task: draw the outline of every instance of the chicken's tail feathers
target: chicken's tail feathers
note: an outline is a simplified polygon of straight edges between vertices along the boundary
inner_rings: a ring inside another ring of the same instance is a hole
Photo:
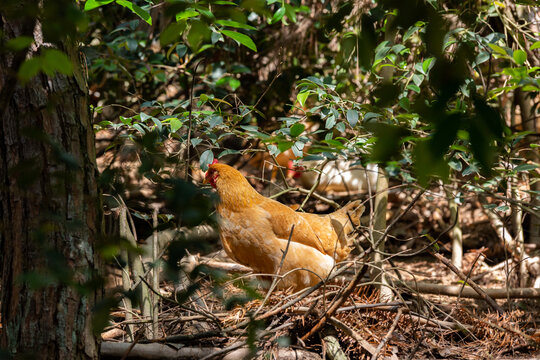
[[[360,218],[366,208],[362,204],[361,200],[357,200],[348,204],[334,213],[330,214],[331,222],[334,229],[338,236],[342,248],[348,247],[352,249],[354,242],[353,238],[349,236],[355,229],[356,227],[360,225]]]
[[[352,226],[358,226],[360,223],[360,218],[365,210],[365,206],[362,205],[362,200],[356,200],[349,203],[334,213],[341,216],[338,217],[343,217],[343,221],[352,222]]]

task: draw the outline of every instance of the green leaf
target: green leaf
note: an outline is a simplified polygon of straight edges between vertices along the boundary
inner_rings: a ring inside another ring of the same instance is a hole
[[[290,129],[290,134],[292,137],[296,137],[300,135],[305,129],[305,125],[304,125],[300,123],[295,123]]]
[[[310,91],[306,91],[298,93],[297,98],[298,101],[303,108],[305,105],[305,103],[310,93],[308,92]]]
[[[279,152],[284,152],[292,147],[293,143],[294,142],[288,141],[279,141],[277,145]]]
[[[506,56],[507,54],[506,50],[499,46],[495,44],[491,44],[491,43],[487,45],[496,53],[500,55]]]
[[[200,12],[199,13],[205,17],[211,22],[215,21],[215,17],[213,13],[207,8],[203,6],[195,5],[196,10]]]
[[[209,126],[211,129],[215,127],[216,126],[220,125],[223,123],[223,119],[222,116],[216,115],[214,115],[208,120]]]
[[[132,118],[128,118],[121,116],[119,116],[119,118],[123,124],[130,126],[133,120]]]
[[[526,52],[520,49],[514,51],[513,56],[514,61],[519,65],[523,65],[527,59],[527,55]]]
[[[203,153],[200,158],[200,166],[201,170],[206,171],[208,170],[208,165],[212,163],[214,159],[214,157],[213,152],[209,149],[204,152]]]
[[[89,0],[87,1],[86,2],[84,8],[85,11],[89,11],[104,5],[106,5],[113,2],[115,0]]]
[[[294,9],[291,5],[285,3],[284,5],[285,9],[285,13],[290,20],[294,23],[298,22],[297,21],[296,16]]]
[[[384,41],[378,45],[375,50],[375,61],[384,59],[392,47],[388,46],[389,41]]]
[[[180,44],[176,46],[175,50],[177,54],[180,58],[184,56],[187,52],[187,46],[184,45],[184,44]]]
[[[130,1],[126,0],[116,0],[117,4],[118,4],[129,9],[150,25],[152,25],[152,21],[150,13]]]
[[[327,140],[323,140],[322,142],[327,144],[332,147],[339,149],[343,149],[347,148],[339,141],[334,139],[325,139]]]
[[[194,147],[198,146],[203,140],[204,139],[199,138],[195,138],[191,140],[191,145]]]
[[[256,28],[250,25],[244,24],[239,22],[228,20],[217,20],[216,23],[220,25],[236,28],[247,29],[252,30],[256,30]]]
[[[530,164],[520,164],[522,165],[518,165],[514,170],[515,172],[526,171],[534,170],[534,169],[538,168],[538,165]]]
[[[302,151],[305,145],[303,142],[299,141],[297,141],[291,148],[291,149],[296,157],[300,157],[303,155],[303,151]]]
[[[451,168],[459,172],[460,171],[461,171],[463,167],[461,162],[459,159],[453,158],[451,159],[450,159],[448,163]]]
[[[488,60],[490,57],[490,56],[489,52],[485,51],[482,51],[477,55],[475,60],[473,64],[473,67],[477,67],[476,66],[481,64]]]
[[[198,50],[202,44],[204,40],[210,39],[211,35],[211,31],[206,23],[199,20],[195,20],[191,22],[191,26],[187,35],[187,39],[189,44],[193,51]]]
[[[347,109],[346,116],[347,120],[351,126],[352,127],[353,127],[357,124],[359,117],[358,111],[357,111],[353,109],[349,109],[348,111]]]
[[[406,88],[410,90],[414,91],[418,93],[420,93],[420,89],[417,85],[413,84],[409,84]]]
[[[424,60],[422,64],[422,68],[425,74],[428,70],[430,65],[434,59],[435,58],[429,58],[425,60]]]
[[[273,16],[270,22],[270,24],[273,24],[281,20],[285,14],[286,11],[285,7],[281,7],[281,8],[277,10],[275,14]]]
[[[231,89],[233,92],[240,87],[241,83],[240,80],[231,77],[231,79],[229,81],[229,85]]]
[[[415,26],[413,26],[409,28],[403,36],[403,42],[406,42],[418,29],[419,31],[419,27]]]
[[[9,40],[6,44],[7,48],[15,51],[19,51],[27,48],[31,45],[34,40],[32,37],[26,36],[20,36]]]
[[[179,119],[175,118],[170,118],[169,120],[168,118],[170,125],[170,132],[173,133],[177,132],[182,126],[182,122]]]
[[[187,10],[176,14],[176,20],[177,22],[188,18],[199,16],[199,12],[198,12],[194,10]]]
[[[227,149],[223,151],[218,155],[218,158],[222,158],[224,156],[234,154],[238,154],[241,152],[238,150],[231,149]]]
[[[152,122],[153,121],[156,126],[158,130],[159,131],[161,132],[163,128],[163,124],[162,123],[158,118],[152,117],[151,118]]]
[[[32,58],[23,62],[19,69],[18,74],[19,79],[24,83],[25,83],[35,76],[36,76],[39,71],[41,66],[40,63],[39,58]]]
[[[336,122],[336,119],[334,115],[330,115],[327,119],[325,123],[325,127],[326,129],[330,129],[333,128]]]
[[[540,48],[540,41],[536,41],[530,48],[530,50],[534,50]]]
[[[42,55],[42,67],[43,71],[49,75],[53,75],[55,71],[56,71],[65,75],[71,75],[73,71],[73,67],[71,62],[67,55],[60,50],[52,49],[47,49]]]
[[[178,23],[173,23],[166,27],[159,35],[159,41],[162,47],[177,40],[186,28],[186,23],[182,21]],[[177,55],[181,57],[183,56]]]
[[[412,79],[413,83],[417,85],[419,87],[422,83],[424,79],[424,75],[418,74],[414,74],[412,77]]]
[[[221,33],[226,36],[229,37],[243,45],[256,52],[257,52],[257,49],[255,44],[252,40],[251,38],[244,34],[238,32],[226,30],[220,30]]]
[[[136,123],[138,124],[134,124],[133,127],[134,128],[138,131],[143,135],[146,134],[146,131],[144,127],[143,127],[141,123]]]

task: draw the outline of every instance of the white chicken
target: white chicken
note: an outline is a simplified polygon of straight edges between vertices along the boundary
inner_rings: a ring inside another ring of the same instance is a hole
[[[321,174],[320,181],[317,187],[317,192],[327,193],[332,192],[336,193],[345,192],[349,194],[354,194],[364,192],[368,192],[369,188],[374,194],[376,187],[378,168],[377,164],[369,164],[365,167],[354,163],[356,162],[340,159],[327,162],[326,164],[320,161],[302,161],[298,164],[304,168],[299,177],[300,182],[304,187],[309,188],[313,187],[317,180],[320,172]]]

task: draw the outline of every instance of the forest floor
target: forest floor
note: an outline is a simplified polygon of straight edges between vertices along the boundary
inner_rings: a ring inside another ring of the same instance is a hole
[[[251,356],[267,359],[525,359],[540,358],[540,302],[538,293],[510,292],[520,286],[519,266],[505,250],[478,203],[473,200],[467,201],[460,209],[465,251],[460,274],[466,276],[465,282],[439,257],[450,258],[450,240],[446,230],[451,222],[446,201],[435,188],[423,196],[394,226],[386,247],[389,257],[385,267],[394,296],[389,302],[380,300],[379,291],[365,270],[362,253],[358,251],[346,261],[337,266],[338,276],[317,289],[306,289],[297,293],[275,290],[270,293],[267,287],[255,284],[249,270],[233,262],[222,252],[218,239],[214,239],[212,252],[186,257],[183,269],[204,265],[197,279],[188,276],[178,282],[161,282],[159,292],[160,310],[156,334],[149,332],[150,320],[141,319],[137,310],[133,310],[133,319],[127,320],[123,306],[112,314],[111,324],[101,336],[105,342],[101,352],[107,358],[119,358],[127,353],[136,358],[163,358],[240,359]],[[390,190],[387,222],[405,210],[417,189],[406,189]],[[310,199],[305,210],[319,213],[329,211],[329,206]],[[284,203],[299,204],[305,195],[288,193],[278,199]],[[439,239],[440,251],[436,256],[425,246],[434,238]],[[360,284],[349,292],[345,290],[355,276],[363,271]],[[117,269],[112,272],[113,286],[121,286],[121,272]],[[364,250],[369,247],[366,234],[360,234],[358,239]],[[220,269],[230,274],[226,280],[220,276]],[[253,182],[260,192],[266,191],[257,182]],[[345,202],[351,199],[346,196],[338,199]],[[470,283],[477,284],[480,290],[475,290]],[[130,348],[126,343],[138,343]]]
[[[184,351],[188,348],[198,349],[198,358],[219,359],[231,352],[230,359],[242,358],[238,351],[250,345],[249,333],[258,338],[256,342],[260,357],[263,353],[274,354],[276,359],[289,358],[280,353],[280,346],[303,351],[294,355],[308,356],[304,352],[314,353],[312,358],[337,358],[328,354],[328,335],[337,338],[344,354],[350,359],[369,359],[378,353],[381,359],[530,359],[540,356],[537,345],[539,340],[540,304],[538,300],[518,299],[497,299],[497,303],[505,310],[502,315],[487,306],[484,300],[415,293],[404,287],[399,290],[399,296],[389,302],[378,302],[378,293],[369,285],[357,287],[326,321],[321,331],[306,339],[301,340],[331,306],[354,273],[350,272],[305,297],[300,293],[276,291],[264,302],[265,289],[259,288],[260,299],[243,302],[247,292],[232,281],[222,287],[227,299],[215,294],[215,284],[208,280],[203,280],[199,289],[181,305],[163,300],[159,321],[160,336],[153,340],[141,338],[138,343],[155,343],[180,344]],[[394,262],[407,281],[415,276],[417,281],[428,281],[448,285],[460,285],[456,276],[437,260],[425,258]],[[121,310],[113,314],[113,325],[102,335],[105,341],[129,341],[125,319]],[[477,272],[484,275],[476,282],[484,288],[500,287],[506,277],[504,266],[494,270],[482,264]],[[200,263],[206,263],[215,268],[224,267],[229,263],[221,251],[212,256],[198,259]],[[176,287],[171,283],[164,283],[159,291],[163,297],[171,299]],[[173,355],[182,359],[182,351]],[[242,304],[234,306],[235,301]]]

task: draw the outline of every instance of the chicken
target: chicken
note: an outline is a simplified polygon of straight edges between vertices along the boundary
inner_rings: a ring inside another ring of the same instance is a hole
[[[352,203],[334,213],[327,215],[305,214],[296,212],[290,208],[274,200],[264,197],[256,191],[239,171],[227,165],[218,163],[210,165],[204,180],[217,190],[220,200],[217,209],[220,219],[220,237],[225,251],[234,261],[252,268],[255,272],[265,274],[277,274],[290,235],[291,241],[279,274],[289,274],[277,285],[281,288],[293,287],[298,290],[315,284],[329,275],[336,262],[347,256],[350,251],[348,235],[358,223],[364,208],[358,201]]]

